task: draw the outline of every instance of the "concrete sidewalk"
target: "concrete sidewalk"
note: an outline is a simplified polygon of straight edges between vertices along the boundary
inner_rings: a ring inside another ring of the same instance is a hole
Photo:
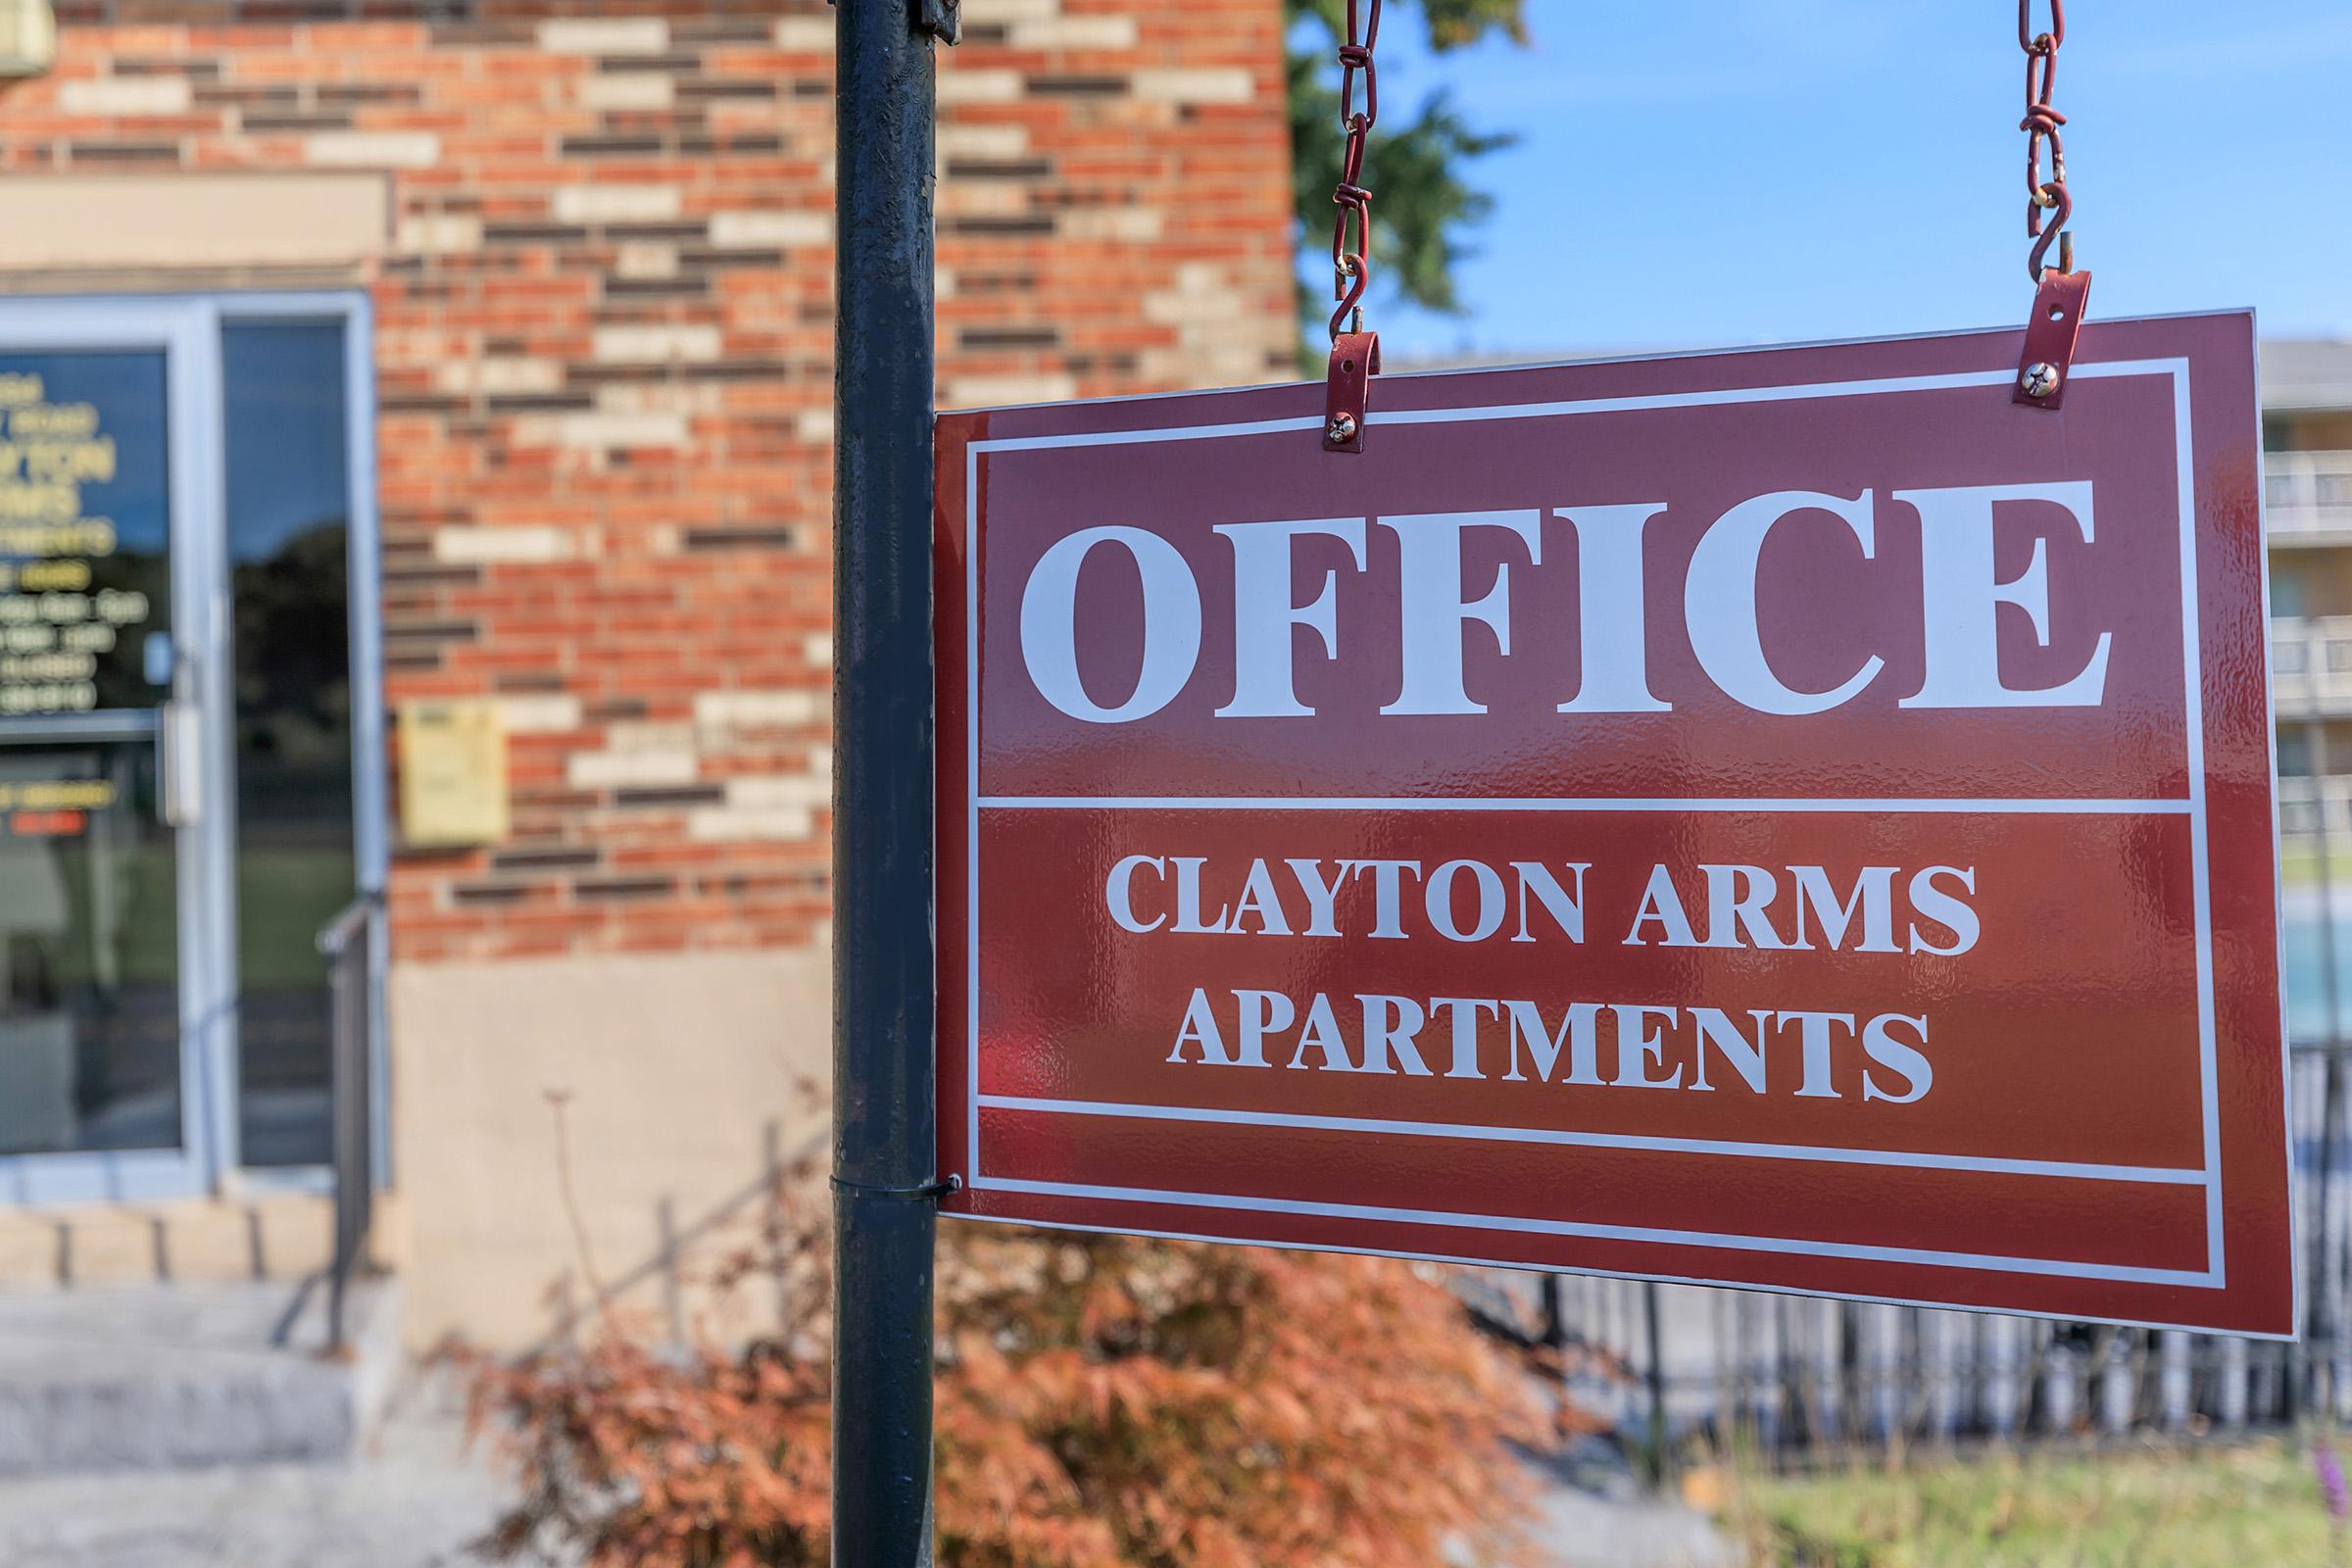
[[[1600,1438],[1587,1438],[1557,1454],[1535,1457],[1531,1463],[1542,1484],[1533,1531],[1544,1568],[1737,1568],[1740,1555],[1705,1515],[1676,1499],[1644,1493],[1616,1446]]]
[[[443,1386],[411,1384],[397,1392],[376,1433],[351,1459],[36,1478],[0,1482],[0,1562],[11,1568],[452,1568],[480,1561],[467,1548],[493,1524],[507,1493],[483,1451],[464,1452],[460,1412],[454,1395]]]
[[[445,1379],[409,1382],[395,1392],[377,1433],[350,1459],[0,1480],[0,1563],[10,1568],[461,1568],[483,1561],[471,1549],[497,1519],[510,1492],[482,1446],[465,1447],[459,1396]],[[1564,1455],[1536,1461],[1544,1485],[1533,1532],[1544,1568],[1735,1568],[1738,1556],[1704,1517],[1677,1502],[1642,1495],[1610,1445],[1592,1439]]]

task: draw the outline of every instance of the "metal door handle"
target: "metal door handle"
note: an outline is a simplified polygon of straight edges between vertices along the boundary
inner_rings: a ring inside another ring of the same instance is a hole
[[[161,809],[165,824],[175,827],[191,825],[201,818],[203,807],[200,738],[197,725],[198,710],[191,704],[173,698],[160,706],[158,733]]]

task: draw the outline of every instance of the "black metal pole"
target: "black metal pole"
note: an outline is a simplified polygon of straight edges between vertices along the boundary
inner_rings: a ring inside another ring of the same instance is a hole
[[[1671,1478],[1672,1466],[1666,1406],[1659,1290],[1658,1283],[1649,1280],[1642,1285],[1644,1331],[1647,1366],[1645,1379],[1648,1401],[1647,1438],[1652,1484],[1662,1490]]]
[[[921,1568],[931,1562],[934,1107],[932,870],[933,756],[930,550],[932,516],[934,69],[931,35],[912,0],[840,0],[837,9],[837,264],[835,546],[835,843],[834,1093],[836,1256],[833,1420],[833,1563],[839,1568]]]
[[[2345,1326],[2338,1321],[2328,1258],[2332,1235],[2335,1135],[2343,1113],[2345,1095],[2344,1030],[2339,990],[2331,879],[2331,843],[2326,788],[2328,771],[2328,736],[2318,686],[2322,668],[2307,662],[2306,683],[2312,715],[2306,720],[2307,767],[2315,819],[2316,884],[2320,912],[2322,997],[2327,1023],[2320,1123],[2308,1247],[2309,1280],[2304,1304],[2303,1337],[2296,1348],[2307,1357],[2328,1354],[2332,1367],[2334,1347]]]

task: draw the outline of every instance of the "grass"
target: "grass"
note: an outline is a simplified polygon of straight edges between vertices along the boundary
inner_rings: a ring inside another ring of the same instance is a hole
[[[1803,1476],[1745,1475],[1734,1487],[1725,1521],[1748,1545],[1753,1568],[2276,1568],[2352,1565],[2344,1540],[2333,1536],[2305,1445],[2273,1442],[2241,1446],[2068,1455],[2029,1451],[1889,1469],[1874,1464]]]
[[[241,845],[237,858],[241,982],[248,988],[299,988],[324,984],[324,963],[316,950],[317,933],[353,899],[357,883],[352,856],[344,849]]]
[[[60,977],[75,987],[92,983],[93,876],[113,877],[112,933],[117,944],[110,972],[125,982],[169,983],[178,973],[175,852],[169,840],[153,839],[98,858],[84,842],[63,841],[54,849],[53,873],[64,887],[71,929],[59,944]],[[356,880],[350,852],[332,847],[247,846],[238,853],[240,979],[247,989],[301,988],[324,984],[325,968],[315,945],[317,933],[352,898]],[[0,881],[0,900],[16,892]]]
[[[2282,841],[2279,854],[2280,874],[2284,885],[2296,888],[2317,888],[2322,882],[2321,848],[2308,837],[2298,835]],[[2352,886],[2352,857],[2338,850],[2328,856],[2326,880],[2332,886]]]

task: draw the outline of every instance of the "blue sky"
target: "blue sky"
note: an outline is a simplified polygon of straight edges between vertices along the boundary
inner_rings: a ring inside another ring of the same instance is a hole
[[[2006,0],[1655,0],[1627,4],[1528,0],[1533,47],[1497,44],[1433,57],[1410,6],[1394,9],[1381,44],[1382,88],[1406,107],[1442,85],[1482,128],[1518,131],[1520,144],[1476,164],[1474,177],[1497,202],[1459,275],[1467,316],[1436,317],[1373,296],[1372,319],[1390,356],[1582,353],[1874,335],[2021,321],[2032,292],[2024,271],[2023,61]],[[2074,0],[2058,78],[2081,265],[2094,271],[2093,317],[2254,305],[2266,334],[2352,334],[2352,5],[2343,0]]]

